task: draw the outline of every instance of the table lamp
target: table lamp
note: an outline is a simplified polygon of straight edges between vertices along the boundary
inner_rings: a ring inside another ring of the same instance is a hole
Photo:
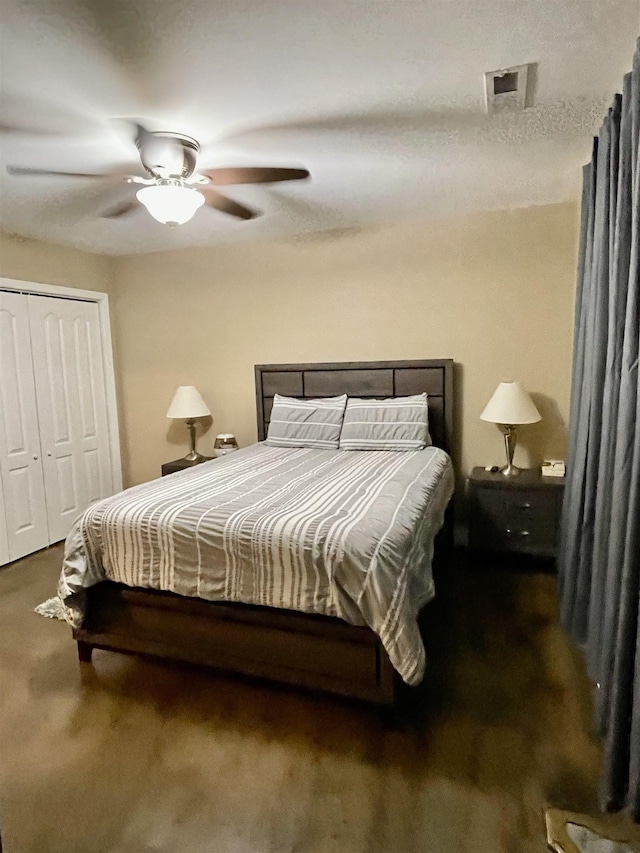
[[[202,461],[205,457],[196,452],[195,418],[210,416],[210,411],[195,386],[180,386],[176,391],[166,416],[171,419],[184,419],[189,430],[191,450],[184,458],[193,462]]]
[[[503,429],[507,461],[507,465],[502,470],[503,476],[514,477],[520,473],[520,469],[513,465],[513,457],[516,445],[516,425],[535,423],[540,421],[541,417],[533,401],[527,391],[517,382],[501,382],[497,388],[480,416],[482,420],[501,425]]]

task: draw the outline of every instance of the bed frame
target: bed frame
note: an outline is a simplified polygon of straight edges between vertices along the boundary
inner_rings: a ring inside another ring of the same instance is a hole
[[[93,648],[145,655],[209,666],[222,670],[360,699],[387,707],[395,703],[397,677],[376,634],[367,627],[351,626],[341,619],[264,607],[189,598],[170,593],[129,587],[107,580],[87,590],[87,610],[82,628],[74,630],[80,662],[90,662]],[[453,361],[449,359],[352,363],[256,365],[255,378],[259,441],[265,438],[275,393],[308,399],[341,394],[376,398],[428,392],[430,432],[434,444],[450,452],[453,408]],[[451,539],[452,521],[450,511],[436,543],[436,557],[449,550]]]

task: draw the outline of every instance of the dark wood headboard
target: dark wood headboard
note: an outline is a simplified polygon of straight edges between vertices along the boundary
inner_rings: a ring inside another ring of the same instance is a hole
[[[453,405],[453,359],[432,359],[413,361],[364,362],[256,365],[255,370],[258,440],[264,440],[267,432],[274,395],[279,394],[305,399],[346,394],[350,396],[376,398],[410,395],[427,392],[429,409],[429,426],[433,444],[451,453]]]

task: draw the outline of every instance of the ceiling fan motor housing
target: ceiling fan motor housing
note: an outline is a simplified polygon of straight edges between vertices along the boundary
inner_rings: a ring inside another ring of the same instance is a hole
[[[148,173],[154,177],[187,179],[193,174],[196,168],[197,157],[200,147],[196,140],[188,136],[170,132],[149,132],[143,135],[138,135],[136,145],[140,153],[141,162]]]

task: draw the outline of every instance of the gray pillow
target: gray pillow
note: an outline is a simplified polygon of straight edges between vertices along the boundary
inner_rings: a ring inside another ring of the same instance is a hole
[[[420,450],[431,444],[428,428],[428,415],[427,394],[376,400],[370,399],[348,398],[340,439],[340,449],[349,450],[386,450],[399,451]]]
[[[341,429],[347,399],[346,395],[334,397],[305,400],[275,394],[266,442],[267,445],[283,447],[308,447],[324,449],[338,449]]]

